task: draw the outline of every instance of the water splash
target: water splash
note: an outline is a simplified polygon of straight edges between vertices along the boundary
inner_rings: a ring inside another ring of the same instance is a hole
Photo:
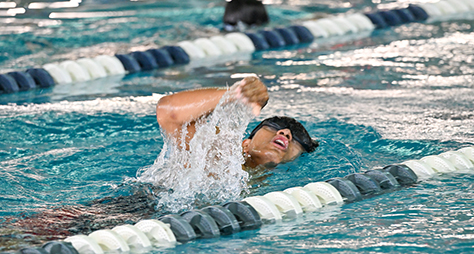
[[[247,126],[253,116],[249,107],[240,102],[227,102],[231,93],[227,92],[223,97],[214,111],[210,116],[199,120],[196,124],[196,132],[189,144],[189,150],[184,149],[185,144],[165,138],[165,143],[161,152],[153,165],[141,169],[137,174],[139,181],[152,183],[159,189],[156,194],[158,201],[158,208],[175,213],[180,211],[187,210],[207,204],[214,204],[237,199],[244,193],[248,191],[247,183],[249,174],[242,169],[243,160],[241,143]],[[187,134],[186,126],[182,126],[182,141]]]

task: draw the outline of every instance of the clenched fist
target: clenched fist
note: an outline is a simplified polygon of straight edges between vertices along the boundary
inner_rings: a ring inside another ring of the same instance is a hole
[[[234,93],[235,98],[242,101],[243,103],[247,104],[252,108],[252,112],[255,116],[259,115],[260,111],[266,104],[269,98],[266,86],[264,85],[258,77],[254,76],[249,76],[240,81],[235,83],[231,88]]]

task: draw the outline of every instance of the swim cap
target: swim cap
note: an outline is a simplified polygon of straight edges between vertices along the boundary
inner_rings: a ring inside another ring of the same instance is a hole
[[[293,139],[302,145],[306,152],[310,153],[314,151],[319,145],[317,141],[312,139],[302,124],[297,121],[293,118],[282,116],[273,116],[275,117],[268,118],[262,121],[250,134],[249,139],[252,139],[256,132],[264,126],[267,126],[276,130],[289,129],[291,132]]]
[[[246,26],[251,26],[255,25],[259,26],[269,22],[269,18],[264,5],[260,0],[232,0],[227,2],[223,19],[224,25],[224,29],[227,31],[242,30],[239,28],[244,28],[244,30]]]

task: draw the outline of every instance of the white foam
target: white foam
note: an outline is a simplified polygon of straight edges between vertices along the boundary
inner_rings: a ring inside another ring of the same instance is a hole
[[[240,103],[230,103],[222,105],[227,95],[225,95],[218,106],[208,118],[199,121],[196,125],[196,132],[193,138],[189,143],[189,150],[182,149],[185,144],[178,144],[174,141],[165,139],[165,143],[159,156],[153,165],[140,169],[137,175],[140,181],[152,183],[162,189],[157,192],[158,206],[172,212],[176,212],[189,209],[200,204],[213,203],[239,199],[242,192],[247,190],[248,173],[242,170],[243,161],[241,144],[246,128],[252,117],[252,113],[248,107]],[[187,133],[185,125],[182,130],[182,141]],[[216,134],[216,126],[220,128]]]

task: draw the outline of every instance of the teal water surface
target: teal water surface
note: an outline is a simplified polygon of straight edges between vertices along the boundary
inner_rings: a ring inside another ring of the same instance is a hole
[[[0,251],[16,250],[24,246],[39,245],[45,241],[137,221],[144,218],[156,218],[168,211],[154,209],[153,187],[132,181],[139,169],[154,163],[164,143],[155,116],[155,105],[161,95],[186,89],[231,84],[238,80],[238,74],[257,73],[269,88],[270,102],[248,129],[255,127],[260,120],[275,114],[296,117],[321,144],[317,151],[263,173],[251,181],[250,195],[259,195],[413,159],[474,145],[473,61],[474,21],[463,19],[432,23],[416,23],[374,32],[368,35],[329,41],[320,41],[301,47],[254,53],[251,60],[238,60],[202,66],[182,66],[79,84],[67,84],[50,88],[0,96],[0,210],[1,218]],[[357,202],[323,209],[299,218],[217,239],[198,240],[169,249],[156,249],[151,252],[294,253],[471,253],[474,249],[473,172],[460,172],[438,176],[414,185]],[[121,2],[114,4],[88,1],[73,11],[107,13],[105,17],[65,19],[49,18],[50,11],[33,12],[1,21],[10,28],[0,27],[0,66],[4,72],[38,66],[55,61],[137,50],[219,33],[220,20],[224,10],[222,1],[156,2]],[[326,2],[283,1],[267,6],[274,26],[294,23],[318,13],[341,13],[366,10],[379,5],[368,1]],[[397,3],[393,1],[382,1],[381,5]]]

